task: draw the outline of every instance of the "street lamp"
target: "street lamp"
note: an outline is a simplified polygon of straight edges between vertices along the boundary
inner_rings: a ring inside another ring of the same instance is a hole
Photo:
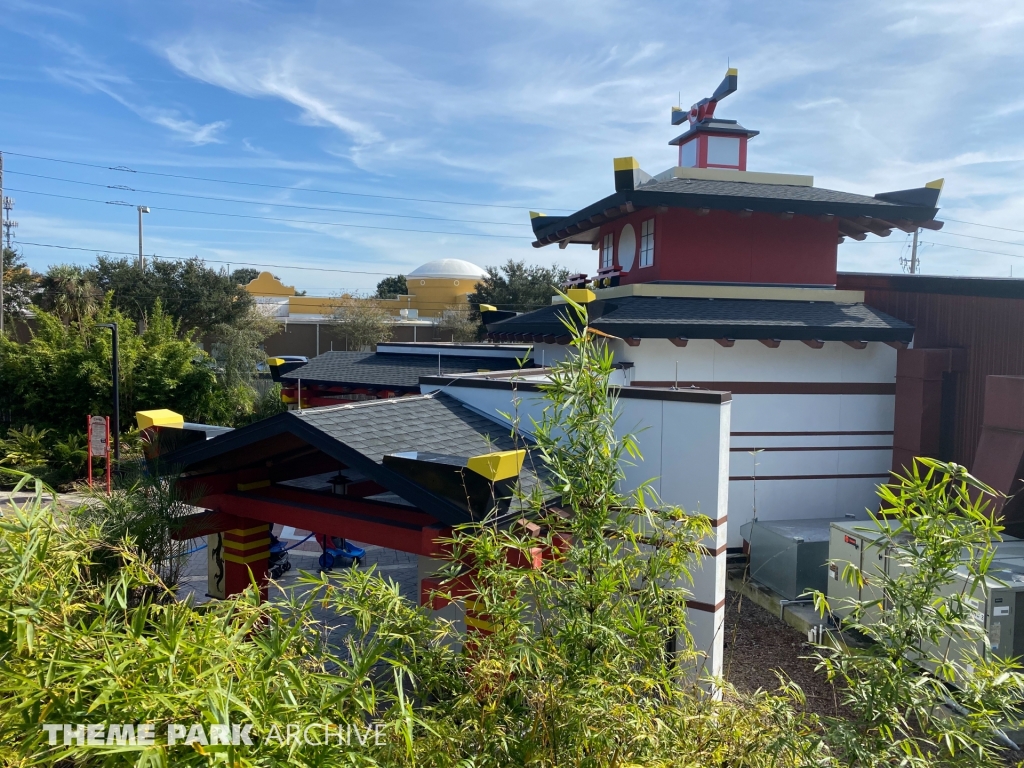
[[[118,329],[117,323],[97,324],[96,327],[112,329],[112,402],[113,408],[112,423],[114,458],[116,464],[120,462],[120,429],[119,406],[119,374]]]
[[[138,264],[140,270],[144,270],[145,266],[145,260],[143,252],[143,229],[142,218],[143,214],[148,214],[150,211],[149,206],[137,205],[138,217],[138,229],[139,241]]]

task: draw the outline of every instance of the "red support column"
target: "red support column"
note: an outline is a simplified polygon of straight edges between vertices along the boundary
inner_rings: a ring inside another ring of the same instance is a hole
[[[260,587],[260,592],[263,599],[267,598],[268,566],[270,541],[268,524],[245,518],[242,523],[243,527],[227,530],[223,535],[223,557],[225,569],[225,597],[240,593],[250,585],[253,576]]]

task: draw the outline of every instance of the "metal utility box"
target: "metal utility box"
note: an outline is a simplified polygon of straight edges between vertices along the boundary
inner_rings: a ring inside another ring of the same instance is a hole
[[[871,521],[840,521],[831,523],[828,553],[827,595],[832,613],[842,620],[848,617],[853,608],[846,600],[863,601],[878,599],[882,596],[871,577],[887,572],[887,555],[884,531]],[[864,587],[848,583],[842,577],[847,564],[851,564],[861,569],[864,577]],[[866,610],[861,620],[865,624],[870,624],[880,611],[876,606]]]
[[[749,576],[787,600],[795,600],[805,593],[814,590],[825,592],[827,581],[827,562],[829,555],[829,542],[830,520],[801,519],[797,520],[766,521],[754,520],[741,528],[744,540],[749,544]]]

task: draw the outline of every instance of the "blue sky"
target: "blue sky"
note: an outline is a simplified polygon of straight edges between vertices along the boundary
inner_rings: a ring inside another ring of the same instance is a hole
[[[586,247],[532,249],[527,210],[574,210],[612,192],[612,157],[632,154],[653,174],[674,165],[669,109],[680,97],[686,106],[714,90],[729,62],[740,70],[739,89],[718,111],[762,132],[750,147],[749,170],[814,174],[817,186],[870,194],[946,178],[939,219],[953,219],[940,234],[924,233],[921,259],[928,274],[1024,275],[1024,32],[1024,4],[1004,2],[607,2],[603,0],[491,0],[487,2],[119,2],[0,0],[0,149],[5,152],[5,192],[16,199],[17,238],[31,267],[92,260],[93,254],[28,243],[131,252],[137,249],[135,204],[153,207],[145,222],[146,251],[171,259],[199,254],[213,265],[273,264],[273,272],[312,295],[371,290],[382,275],[403,272],[436,257],[458,257],[486,266],[514,258],[593,272],[595,255]],[[895,272],[907,238],[898,234],[840,246],[841,269]],[[59,163],[20,156],[32,155],[84,164]]]

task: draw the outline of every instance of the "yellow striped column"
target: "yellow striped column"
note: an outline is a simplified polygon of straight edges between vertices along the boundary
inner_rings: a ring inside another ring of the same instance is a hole
[[[253,576],[260,586],[261,596],[265,599],[267,595],[267,576],[270,542],[270,528],[268,524],[254,521],[246,521],[249,525],[223,532],[223,551],[225,591],[226,596],[240,593],[249,586]]]

